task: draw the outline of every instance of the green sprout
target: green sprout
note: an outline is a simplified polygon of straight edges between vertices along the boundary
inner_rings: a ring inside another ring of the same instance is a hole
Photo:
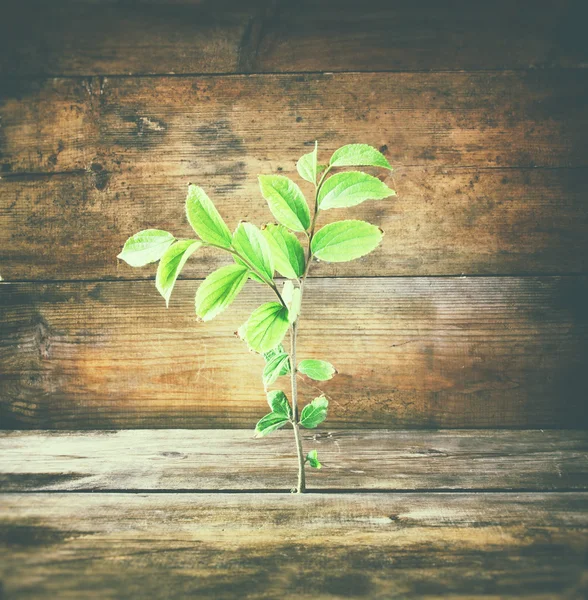
[[[315,229],[319,213],[324,210],[353,207],[367,200],[392,197],[396,193],[378,178],[358,170],[339,170],[350,167],[379,167],[391,170],[388,160],[376,149],[364,144],[352,144],[341,147],[332,155],[328,165],[320,165],[317,161],[318,143],[314,150],[298,159],[297,170],[300,177],[314,186],[314,206],[312,214],[300,186],[283,175],[259,175],[260,190],[277,222],[260,229],[251,223],[241,222],[232,234],[203,188],[190,184],[186,201],[187,218],[198,237],[194,239],[179,240],[165,230],[149,229],[139,232],[128,239],[118,257],[135,268],[159,261],[155,286],[168,304],[176,281],[189,257],[201,247],[212,247],[231,254],[234,263],[218,269],[204,279],[197,290],[195,300],[196,315],[202,321],[208,321],[219,315],[233,302],[249,279],[272,288],[278,301],[261,304],[238,330],[238,335],[255,352],[263,355],[265,362],[262,379],[271,411],[256,424],[255,437],[263,437],[288,424],[293,427],[298,459],[298,483],[293,492],[305,492],[305,464],[318,470],[322,467],[315,448],[304,455],[299,427],[314,429],[326,419],[329,401],[323,393],[299,410],[297,373],[316,381],[328,381],[338,372],[325,360],[305,359],[297,363],[296,344],[304,287],[313,259],[328,262],[344,262],[359,258],[373,251],[381,243],[383,232],[377,226],[360,220],[343,220]],[[291,403],[283,390],[267,390],[280,378],[290,375]],[[289,330],[290,352],[281,344]],[[275,277],[276,272],[285,279],[280,290]]]

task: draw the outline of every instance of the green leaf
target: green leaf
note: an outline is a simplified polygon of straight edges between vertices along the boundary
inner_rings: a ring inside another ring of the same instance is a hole
[[[276,355],[270,360],[265,365],[262,376],[264,387],[268,387],[275,382],[278,377],[290,373],[290,366],[289,355],[285,353],[281,353]]]
[[[330,165],[333,167],[356,166],[370,166],[386,168],[392,170],[392,168],[384,155],[374,148],[365,144],[351,144],[342,147],[335,151],[330,160]]]
[[[230,248],[231,244],[231,235],[229,230],[212,202],[202,188],[190,183],[186,203],[186,212],[189,223],[201,239],[205,242],[226,248]]]
[[[319,206],[323,210],[333,208],[339,208],[355,206],[367,200],[374,199],[382,199],[396,195],[395,191],[391,189],[384,183],[377,178],[365,173],[354,171],[349,171],[336,174],[327,179],[321,188],[318,199]]]
[[[328,262],[341,262],[353,260],[367,254],[376,248],[382,240],[383,232],[377,227],[366,222],[357,220],[346,220],[327,225],[320,229],[312,239],[311,247],[313,255],[318,259]]]
[[[286,353],[283,345],[279,343],[276,347],[268,351],[263,353],[263,357],[264,357],[266,363],[270,361],[272,359],[279,354],[283,354]]]
[[[259,175],[259,182],[262,195],[266,200],[273,215],[279,222],[294,231],[304,232],[310,227],[310,214],[309,209],[303,194],[298,185],[288,178],[284,176],[266,175]]]
[[[288,309],[276,302],[270,302],[262,305],[252,313],[249,319],[240,330],[240,334],[248,344],[251,349],[260,353],[266,352],[280,344],[286,333],[289,327],[288,316]]]
[[[283,225],[268,224],[265,228],[262,229],[262,233],[268,243],[273,257],[276,270],[283,276],[292,279],[297,278],[303,275],[305,267],[305,261],[304,250],[298,238]]]
[[[177,279],[183,267],[189,258],[203,243],[199,240],[181,240],[170,246],[161,258],[157,271],[156,278],[156,287],[165,300],[168,307],[169,300]]]
[[[241,222],[238,226],[233,236],[233,248],[246,260],[244,261],[235,255],[235,261],[240,264],[254,267],[266,280],[273,280],[274,269],[273,258],[268,244],[261,232],[255,225],[245,222]],[[263,278],[257,277],[251,277],[259,281],[263,281]]]
[[[317,170],[317,158],[318,142],[315,140],[315,147],[313,151],[302,156],[298,161],[296,167],[301,178],[311,183],[316,184]]]
[[[164,230],[148,229],[139,232],[132,236],[126,241],[122,250],[116,257],[123,260],[133,267],[140,267],[158,261],[175,240],[174,236]]]
[[[314,449],[307,453],[306,458],[306,460],[312,468],[321,469],[322,465],[318,459],[318,454],[316,449]]]
[[[337,372],[333,365],[328,362],[320,360],[308,359],[300,362],[297,369],[301,373],[316,381],[323,381],[330,380],[335,374]]]
[[[302,410],[300,418],[300,424],[306,428],[315,428],[326,419],[327,415],[328,401],[324,396],[316,398]]]
[[[208,275],[200,285],[197,291],[195,301],[196,313],[198,317],[204,321],[209,321],[226,309],[235,299],[245,284],[248,278],[248,269],[242,265],[234,264],[220,268]]]
[[[299,315],[301,306],[301,292],[300,288],[294,288],[291,300],[288,304],[288,319],[290,324],[294,323],[297,319]]]
[[[267,398],[268,404],[273,413],[277,415],[281,415],[287,418],[290,418],[292,414],[291,408],[288,400],[284,392],[280,390],[276,390],[267,393]]]
[[[289,419],[282,414],[277,414],[272,412],[263,417],[257,424],[255,430],[255,437],[260,438],[265,436],[280,428],[290,421]]]
[[[295,322],[299,314],[301,305],[301,292],[300,288],[295,287],[291,280],[284,281],[284,283],[281,295],[288,309],[288,317],[290,325]]]

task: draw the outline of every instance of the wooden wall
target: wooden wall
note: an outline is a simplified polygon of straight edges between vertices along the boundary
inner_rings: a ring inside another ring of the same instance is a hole
[[[385,181],[398,192],[398,198],[360,205],[346,214],[380,224],[386,232],[382,248],[360,261],[314,267],[303,309],[300,356],[330,358],[341,373],[323,387],[331,399],[330,427],[584,427],[588,425],[586,371],[588,356],[588,53],[584,3],[572,0],[478,2],[417,0],[399,2],[174,0],[160,1],[59,0],[14,3],[0,22],[0,341],[0,428],[251,427],[265,411],[259,360],[231,334],[265,294],[252,282],[231,310],[210,324],[196,323],[192,300],[199,280],[227,259],[207,252],[191,260],[167,310],[153,284],[154,268],[132,269],[115,258],[127,236],[143,228],[156,226],[189,236],[183,205],[188,181],[204,185],[231,226],[243,217],[259,225],[272,219],[257,189],[256,174],[278,172],[295,177],[295,161],[317,138],[323,158],[343,143],[368,142],[383,151],[396,169]],[[315,392],[308,381],[301,386],[305,397]]]

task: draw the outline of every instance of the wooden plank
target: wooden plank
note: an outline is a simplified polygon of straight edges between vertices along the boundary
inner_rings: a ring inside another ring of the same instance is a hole
[[[320,2],[284,3],[279,15],[273,18],[264,31],[252,67],[260,71],[428,70],[497,69],[568,66],[585,66],[588,61],[588,44],[576,19],[586,17],[585,4],[577,0],[558,2],[549,0],[534,2],[500,0],[492,3],[473,3],[466,0],[397,2],[376,1],[367,5],[347,0],[329,0]]]
[[[344,143],[360,141],[382,148],[394,166],[562,167],[587,166],[588,113],[586,109],[588,70],[548,71],[448,73],[372,73],[126,78],[107,77],[39,80],[6,79],[0,99],[2,168],[4,174],[90,170],[95,162],[108,172],[132,171],[152,174],[159,170],[192,178],[233,173],[232,183],[243,182],[243,173],[276,171],[279,166],[292,168],[299,156],[318,138],[325,156]]]
[[[580,166],[586,164],[588,132],[585,104],[588,72],[542,73],[427,74],[369,74],[203,78],[18,81],[6,93],[2,103],[0,209],[4,224],[0,231],[0,252],[5,280],[137,277],[135,269],[117,269],[113,258],[128,235],[143,227],[162,226],[189,236],[183,213],[186,184],[194,180],[209,189],[229,223],[246,218],[262,223],[270,217],[255,183],[258,172],[295,174],[295,160],[317,136],[325,157],[341,143],[362,140],[381,148],[399,169],[385,180],[399,192],[395,200],[362,205],[346,214],[376,220],[389,234],[381,251],[361,263],[320,267],[318,275],[399,275],[550,273],[585,272],[587,250],[586,169],[542,170],[528,166]],[[201,262],[192,260],[186,274],[194,278],[208,273],[210,254]],[[324,220],[340,218],[341,211],[329,211]]]
[[[263,2],[248,2],[248,8],[233,0],[217,0],[213,2],[144,2],[137,3],[100,1],[58,0],[50,3],[34,0],[10,5],[0,27],[0,73],[22,76],[49,75],[72,75],[152,73],[225,73],[238,71],[242,41],[248,37],[253,20]]]
[[[296,453],[291,431],[280,431],[267,438],[253,441],[251,431],[201,430],[125,430],[89,432],[5,432],[0,435],[0,488],[3,492],[42,491],[116,491],[289,490],[296,482]],[[474,490],[588,490],[588,431],[516,431],[494,430],[396,431],[328,430],[319,432],[305,432],[305,450],[316,448],[324,467],[320,470],[308,469],[307,484],[309,490],[385,490],[389,491]]]
[[[135,598],[147,595],[151,598],[179,599],[189,597],[223,599],[244,598],[260,599],[401,598],[527,598],[535,600],[585,598],[587,587],[588,518],[586,493],[514,494],[310,494],[300,497],[284,494],[98,494],[8,494],[1,496],[0,566],[6,597],[20,600],[46,598]]]
[[[346,217],[363,219],[380,225],[386,233],[381,248],[361,260],[348,263],[314,263],[309,276],[361,276],[488,274],[564,274],[588,272],[588,169],[488,169],[401,167],[386,181],[398,191],[398,197],[386,201],[368,202],[348,211],[326,210],[319,219],[319,226]],[[25,179],[9,178],[2,180],[0,244],[1,275],[6,280],[129,279],[154,276],[155,265],[136,270],[115,258],[127,237],[136,231],[155,226],[167,228],[182,239],[194,235],[183,213],[188,177],[154,169],[145,186],[146,171],[131,168],[122,173],[99,172]],[[256,173],[251,170],[237,189],[231,184],[230,172],[195,180],[204,183],[231,229],[244,217],[259,225],[274,220],[258,190]],[[201,251],[185,265],[183,277],[203,277],[226,262],[226,255],[219,251]],[[283,164],[291,176],[293,164]]]
[[[338,376],[318,387],[301,378],[302,400],[313,398],[320,387],[331,399],[328,427],[402,428],[407,427],[585,427],[587,423],[584,376],[588,346],[588,281],[586,277],[461,278],[360,278],[314,279],[306,290],[299,340],[299,358],[327,358],[340,370]],[[196,322],[193,306],[196,281],[178,281],[169,310],[150,281],[133,282],[86,282],[55,284],[0,284],[3,308],[0,341],[2,428],[42,429],[149,428],[250,428],[267,410],[260,378],[263,359],[248,352],[234,333],[256,306],[273,296],[252,281],[226,314],[207,324]]]
[[[580,0],[545,0],[537,2],[499,0],[487,5],[459,0],[441,3],[430,0],[392,3],[374,0],[367,5],[345,0],[317,0],[293,3],[269,0],[243,3],[230,0],[203,2],[197,0],[125,2],[57,0],[49,4],[42,1],[10,3],[0,27],[0,73],[24,75],[142,74],[315,71],[514,69],[544,67],[584,67],[588,61],[588,50],[582,25],[586,8]]]

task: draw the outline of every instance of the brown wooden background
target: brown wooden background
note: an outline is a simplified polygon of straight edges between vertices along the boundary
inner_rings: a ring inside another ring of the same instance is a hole
[[[153,284],[154,268],[132,269],[114,258],[130,233],[154,226],[189,236],[183,205],[188,181],[204,185],[231,226],[244,217],[259,225],[272,219],[257,189],[256,174],[278,172],[295,177],[295,161],[318,138],[322,158],[345,143],[364,142],[377,146],[397,169],[386,180],[399,197],[326,214],[323,222],[345,216],[372,220],[387,232],[381,249],[354,263],[316,266],[304,303],[299,355],[331,359],[341,374],[323,387],[331,398],[330,427],[585,427],[588,423],[586,374],[588,360],[588,49],[583,2],[499,0],[489,3],[422,0],[362,3],[346,1],[60,1],[5,3],[0,21],[0,314],[0,428],[251,427],[265,410],[259,360],[231,334],[266,293],[251,283],[231,310],[210,324],[196,324],[192,301],[199,280],[226,259],[206,252],[191,260],[167,310]],[[308,381],[301,387],[305,397],[315,392]]]

